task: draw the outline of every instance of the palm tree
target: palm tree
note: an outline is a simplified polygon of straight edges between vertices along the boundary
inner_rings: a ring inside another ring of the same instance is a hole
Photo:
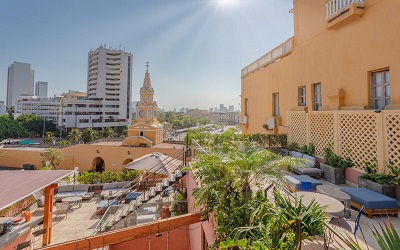
[[[83,141],[87,143],[97,139],[99,138],[99,134],[98,131],[97,131],[92,128],[88,128],[84,130],[81,137],[82,137]]]
[[[68,134],[69,140],[75,144],[81,139],[82,135],[82,134],[79,130],[75,128],[76,129],[72,129]]]
[[[45,132],[45,137],[43,141],[45,142],[43,143],[51,143],[55,140],[55,136],[53,132]]]
[[[101,133],[101,137],[106,138],[115,138],[116,136],[116,134],[114,130],[112,130],[114,129],[110,127],[106,127],[102,129]]]

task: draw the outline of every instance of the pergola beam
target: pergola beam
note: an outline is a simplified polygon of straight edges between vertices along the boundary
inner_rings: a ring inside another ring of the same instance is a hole
[[[152,222],[151,223],[143,224],[137,226],[120,229],[105,233],[92,236],[82,239],[75,241],[71,241],[49,246],[43,247],[42,250],[73,250],[71,249],[84,250],[98,248],[105,246],[116,244],[128,241],[147,236],[156,234],[159,232],[165,232],[177,228],[200,222],[202,221],[201,217],[201,213],[195,213],[191,214],[187,214],[175,217]]]

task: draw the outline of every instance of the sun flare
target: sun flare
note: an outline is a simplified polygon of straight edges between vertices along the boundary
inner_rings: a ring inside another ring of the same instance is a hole
[[[236,0],[218,0],[216,1],[218,5],[223,6],[232,6],[236,5],[238,1]]]

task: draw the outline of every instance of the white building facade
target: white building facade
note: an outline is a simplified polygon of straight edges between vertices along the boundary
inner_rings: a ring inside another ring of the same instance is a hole
[[[7,108],[12,106],[16,106],[18,100],[21,95],[30,95],[30,96],[34,95],[34,71],[28,63],[15,62],[10,65],[8,69],[7,92],[7,97],[6,104]]]
[[[4,115],[6,113],[6,109],[5,102],[4,101],[0,101],[0,115]]]
[[[35,96],[42,97],[47,97],[48,95],[48,82],[41,81],[37,81],[35,84]]]

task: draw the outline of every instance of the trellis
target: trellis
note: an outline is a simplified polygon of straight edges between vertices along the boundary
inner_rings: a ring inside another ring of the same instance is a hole
[[[290,111],[288,114],[288,143],[296,142],[300,145],[311,143],[315,144],[316,150],[315,155],[322,158],[323,156],[323,149],[331,145],[335,153],[342,156],[349,155],[356,164],[355,168],[363,169],[365,162],[377,161],[379,166],[380,171],[387,172],[386,166],[387,162],[391,162],[395,168],[400,168],[400,110],[385,110],[380,112],[376,112],[372,110],[364,110],[360,111],[313,111],[309,112],[301,111]]]

